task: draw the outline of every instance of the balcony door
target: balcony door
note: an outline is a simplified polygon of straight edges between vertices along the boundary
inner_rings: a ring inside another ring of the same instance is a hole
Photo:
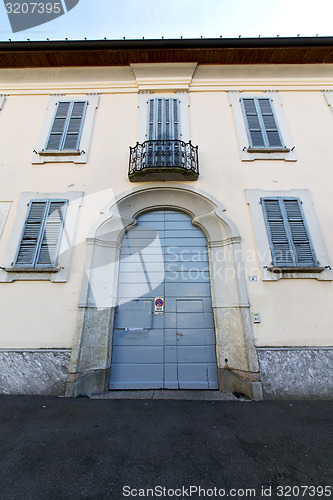
[[[153,98],[148,101],[148,127],[147,136],[148,140],[147,147],[147,165],[151,167],[164,167],[181,166],[180,143],[180,121],[179,100],[174,98]]]

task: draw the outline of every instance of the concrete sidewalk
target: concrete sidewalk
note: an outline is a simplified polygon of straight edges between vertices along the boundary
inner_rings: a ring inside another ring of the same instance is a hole
[[[58,500],[78,499],[97,500],[131,498],[274,498],[329,498],[328,494],[321,494],[321,485],[331,497],[333,453],[333,402],[269,401],[260,402],[242,401],[216,401],[104,399],[0,396],[0,441],[1,447],[0,500]],[[287,490],[288,486],[304,486],[302,490]],[[318,490],[303,490],[311,486]]]

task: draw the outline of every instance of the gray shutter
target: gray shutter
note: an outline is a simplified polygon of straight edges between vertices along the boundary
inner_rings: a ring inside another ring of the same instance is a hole
[[[302,209],[301,204],[299,199],[284,199],[284,205],[286,212],[290,230],[290,232],[295,252],[298,265],[303,266],[316,266],[317,263],[314,251],[305,222]]]
[[[266,134],[267,143],[268,147],[275,148],[280,148],[283,146],[282,143],[277,123],[272,107],[271,100],[267,98],[259,98],[258,101],[260,109],[262,120],[264,126],[264,130]]]
[[[179,113],[179,100],[171,98],[157,98],[148,100],[148,140],[168,140],[179,139],[180,132]]]
[[[255,103],[255,98],[249,99],[242,99],[243,110],[250,144],[251,147],[265,147],[264,136],[263,138],[262,128],[260,123],[257,109]]]
[[[297,198],[266,198],[261,200],[266,226],[271,248],[273,265],[277,267],[312,267],[317,266],[317,263],[314,251],[306,226],[301,206],[301,201]]]
[[[53,123],[47,144],[46,150],[56,151],[61,150],[63,136],[66,128],[67,119],[70,109],[70,102],[58,102],[56,111]]]
[[[27,216],[16,259],[15,260],[15,266],[22,267],[54,267],[56,263],[57,254],[60,242],[61,233],[63,228],[65,210],[67,204],[67,200],[31,200]]]
[[[21,266],[32,266],[35,260],[41,230],[44,217],[44,213],[47,201],[32,201],[30,204],[29,210],[24,229],[19,249],[16,260],[16,265]]]
[[[63,150],[69,150],[74,151],[79,149],[79,142],[81,134],[86,110],[87,102],[73,102],[72,108],[67,128],[66,134],[64,138]]]
[[[155,130],[155,104],[156,100],[151,98],[148,102],[148,107],[149,105],[148,112],[148,132],[147,136],[148,140],[153,140],[155,135],[154,128]]]
[[[274,113],[271,101],[269,98],[245,98],[241,100],[250,146],[251,148],[270,148],[274,149],[283,147],[282,139]]]
[[[63,151],[61,150],[75,151],[79,149],[79,143],[82,131],[85,115],[87,105],[87,101],[61,101],[58,102],[56,111],[50,134],[46,146],[46,150],[53,151]]]
[[[180,139],[180,119],[179,100],[177,99],[172,99],[173,103],[173,139]]]
[[[279,199],[268,199],[261,199],[265,218],[266,226],[269,238],[272,256],[273,264],[278,267],[291,267],[295,265],[292,250],[288,236],[285,219],[284,219]]]
[[[66,205],[64,201],[51,201],[48,208],[43,237],[41,241],[39,254],[37,261],[37,265],[55,266],[58,248],[60,241],[60,235],[63,227],[64,217],[64,213]]]

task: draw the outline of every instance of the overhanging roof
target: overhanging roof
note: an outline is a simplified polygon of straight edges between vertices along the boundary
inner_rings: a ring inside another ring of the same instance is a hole
[[[71,66],[123,66],[132,63],[193,62],[200,64],[308,64],[333,63],[333,37],[305,37],[283,38],[274,38],[203,39],[113,40],[47,41],[6,42],[0,42],[0,68],[62,67]]]

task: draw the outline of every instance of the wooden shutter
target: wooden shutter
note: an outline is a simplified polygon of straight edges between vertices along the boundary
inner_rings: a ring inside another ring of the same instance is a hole
[[[249,139],[251,147],[265,147],[264,137],[263,136],[261,123],[260,123],[257,109],[255,103],[255,99],[242,99],[243,110]]]
[[[57,108],[49,137],[47,143],[46,150],[55,151],[61,151],[63,150],[74,151],[78,150],[87,105],[87,101],[61,101],[57,103]]]
[[[66,132],[64,139],[63,146],[63,150],[70,150],[74,151],[79,149],[79,143],[85,114],[87,102],[73,102],[71,107],[71,111]]]
[[[44,218],[44,213],[47,201],[32,201],[30,205],[19,249],[15,264],[18,266],[22,265],[27,267],[32,266],[35,260],[37,249],[37,244],[39,240],[42,225]]]
[[[148,100],[148,140],[168,140],[179,139],[180,133],[179,106],[179,100],[172,98],[156,98]]]
[[[267,98],[258,98],[257,102],[259,106],[264,130],[264,134],[266,135],[266,143],[268,147],[273,148],[279,148],[283,147],[276,119],[273,110],[271,100]]]
[[[54,119],[49,138],[47,143],[46,150],[50,150],[54,151],[61,150],[62,141],[66,126],[70,106],[70,102],[58,102],[56,111]]]
[[[271,99],[267,98],[245,98],[241,100],[246,126],[249,140],[251,148],[265,148],[278,149],[283,147],[282,139],[274,113],[272,105]]]
[[[15,266],[20,267],[55,267],[56,261],[64,220],[65,211],[68,201],[66,200],[32,200],[29,205],[28,213],[20,244],[15,262]]]
[[[318,265],[308,231],[306,225],[300,201],[298,198],[282,198],[265,198],[261,199],[266,226],[272,254],[273,265],[277,267],[313,267]]]
[[[62,232],[64,219],[64,213],[66,206],[64,201],[51,201],[46,211],[46,220],[42,238],[41,240],[39,253],[36,265],[55,266],[56,259],[58,251],[58,247],[60,242],[60,233]]]

